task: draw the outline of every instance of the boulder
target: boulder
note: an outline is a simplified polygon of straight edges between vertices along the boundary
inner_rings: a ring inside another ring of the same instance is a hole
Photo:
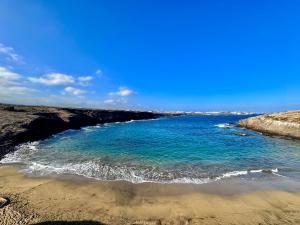
[[[1,197],[0,198],[0,208],[2,208],[6,205],[8,204],[8,199]]]

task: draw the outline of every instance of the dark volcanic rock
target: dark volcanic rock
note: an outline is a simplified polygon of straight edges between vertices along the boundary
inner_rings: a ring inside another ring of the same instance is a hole
[[[152,119],[162,115],[159,114],[148,112],[129,111],[117,110],[107,110],[85,109],[61,108],[37,106],[24,106],[0,104],[0,159],[9,152],[14,150],[15,145],[30,141],[34,141],[46,138],[59,132],[69,129],[78,129],[84,126],[90,126],[103,123],[116,122],[123,122],[131,120]]]

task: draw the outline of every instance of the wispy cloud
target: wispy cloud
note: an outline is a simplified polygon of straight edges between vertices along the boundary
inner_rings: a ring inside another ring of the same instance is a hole
[[[108,99],[103,102],[108,105],[114,105],[112,106],[123,104],[121,105],[127,104],[127,100],[125,99]]]
[[[103,72],[102,74],[102,70],[98,69],[97,69],[95,73],[96,75],[101,76],[102,76]]]
[[[0,84],[1,86],[6,85],[10,85],[15,84],[15,82],[21,78],[21,75],[12,71],[9,69],[4,67],[0,67]]]
[[[65,90],[64,91],[69,94],[76,95],[81,95],[87,92],[85,91],[84,90],[72,87],[67,87],[63,89]]]
[[[114,108],[128,108],[128,102],[126,97],[136,94],[136,92],[126,87],[120,87],[114,92],[108,92],[109,99],[105,100],[90,100],[87,98],[87,94],[91,94],[98,95],[99,99],[105,96],[99,96],[96,90],[93,90],[93,82],[102,77],[103,73],[102,70],[98,69],[92,74],[88,74],[84,76],[58,72],[47,73],[31,76],[18,72],[25,70],[19,62],[24,62],[22,58],[13,48],[0,43],[0,60],[8,66],[0,66],[0,101],[2,102],[22,104],[43,104],[69,106],[86,106]],[[88,90],[83,87],[91,85]],[[45,86],[49,86],[46,89]]]
[[[114,96],[123,96],[121,97],[131,96],[137,93],[132,90],[128,88],[124,87],[120,87],[118,91],[114,92],[107,93],[109,94],[107,95]]]
[[[120,87],[118,91],[108,93],[112,97],[109,99],[101,101],[89,101],[86,97],[86,93],[96,93],[91,90],[88,91],[78,87],[87,85],[96,77],[92,76],[80,76],[78,77],[61,73],[50,73],[43,76],[31,77],[26,77],[26,75],[21,74],[8,67],[0,67],[0,101],[5,102],[28,104],[46,104],[70,106],[94,106],[112,108],[129,108],[127,98],[125,97],[133,95],[137,92],[125,87]],[[56,93],[57,88],[51,88],[45,90],[43,86],[39,85],[36,90],[31,88],[32,84],[41,84],[49,86],[61,86],[63,89]],[[39,93],[38,97],[35,93]]]
[[[75,82],[75,80],[73,76],[65,74],[59,73],[51,73],[41,77],[31,77],[27,78],[30,79],[28,80],[34,83],[38,83],[46,85],[62,85],[71,84]]]
[[[36,92],[36,90],[23,86],[10,86],[12,87],[7,87],[8,90],[15,94],[25,94],[29,93]]]
[[[17,95],[22,95],[34,92],[35,90],[32,89],[23,85],[21,81],[22,77],[23,76],[5,67],[0,67],[0,97],[8,97],[12,98]]]
[[[86,86],[89,85],[89,82],[94,79],[92,76],[80,76],[82,77],[78,77],[79,84],[82,86]]]
[[[95,94],[96,92],[92,90],[87,91],[78,87],[83,86],[87,86],[91,84],[93,80],[101,76],[103,72],[99,69],[92,75],[80,76],[57,72],[47,73],[41,75],[29,76],[16,72],[15,67],[20,67],[19,63],[22,62],[22,58],[13,48],[0,43],[0,61],[9,65],[5,66],[0,66],[0,101],[5,102],[29,104],[43,104],[47,102],[46,99],[51,98],[48,103],[60,105],[91,105],[102,104],[97,101],[93,102],[85,98],[84,94],[88,93]],[[50,87],[46,89],[42,85],[50,86],[60,86],[62,90],[59,90],[55,87],[54,88]],[[32,89],[33,85],[36,89]],[[39,92],[39,96],[35,95]]]
[[[1,43],[0,44],[0,54],[2,54],[6,56],[6,59],[16,62],[23,62],[22,57],[15,52],[14,48],[7,46]]]
[[[81,76],[83,77],[79,77],[78,80],[83,82],[90,81],[94,78],[91,76]]]

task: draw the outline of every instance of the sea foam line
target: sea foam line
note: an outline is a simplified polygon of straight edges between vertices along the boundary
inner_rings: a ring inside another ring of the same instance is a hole
[[[214,178],[206,177],[201,178],[185,177],[171,178],[173,175],[170,173],[170,179],[162,180],[162,177],[159,177],[159,173],[154,173],[150,176],[157,179],[146,178],[149,174],[149,170],[137,169],[124,166],[115,167],[115,166],[104,165],[100,165],[92,161],[90,161],[83,163],[66,163],[62,165],[54,163],[50,164],[43,162],[28,162],[17,159],[13,157],[7,157],[0,161],[2,163],[25,163],[26,167],[20,170],[27,174],[34,174],[44,176],[55,174],[59,175],[66,174],[77,175],[93,179],[105,181],[127,181],[133,183],[145,183],[145,182],[170,184],[174,183],[183,184],[203,184],[221,180],[226,179],[233,177],[244,176],[253,173],[271,173],[277,176],[285,177],[285,176],[278,174],[278,169],[277,168],[269,170],[260,169],[256,170],[251,170],[233,171],[224,173],[220,176]]]
[[[136,120],[132,120],[120,122],[121,121],[113,122],[109,122],[101,124],[99,124],[92,126],[88,126],[81,128],[82,130],[89,131],[96,128],[100,128],[110,126],[117,124],[126,124],[136,122],[143,122],[157,120],[162,119],[160,118],[154,118],[152,119],[146,119]]]
[[[146,182],[161,183],[168,183],[203,184],[233,177],[244,176],[257,173],[267,173],[282,177],[287,177],[277,173],[279,172],[278,168],[272,169],[258,169],[235,171],[226,172],[219,176],[214,178],[212,177],[203,177],[199,178],[191,177],[178,177],[176,178],[172,172],[167,172],[169,173],[167,177],[161,177],[160,172],[153,171],[153,169],[132,167],[124,165],[117,166],[100,164],[94,161],[89,161],[81,163],[58,163],[52,162],[31,161],[30,156],[38,151],[39,142],[30,142],[18,146],[16,151],[5,156],[0,162],[1,163],[20,163],[25,164],[25,168],[21,169],[22,172],[29,174],[45,175],[58,174],[70,174],[82,176],[89,178],[106,181],[126,181],[134,183],[142,183]]]

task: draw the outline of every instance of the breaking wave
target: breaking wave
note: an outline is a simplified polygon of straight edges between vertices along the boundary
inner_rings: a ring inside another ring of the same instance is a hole
[[[213,125],[220,128],[229,128],[233,127],[233,125],[229,123],[223,123],[219,124]]]
[[[278,174],[278,168],[272,169],[256,169],[236,171],[231,171],[219,174],[212,174],[204,176],[195,176],[191,171],[185,170],[167,169],[158,167],[120,163],[122,162],[114,163],[109,163],[107,158],[102,159],[101,157],[91,160],[79,162],[68,162],[68,160],[62,161],[55,161],[39,160],[35,155],[39,150],[39,142],[32,142],[24,144],[18,146],[16,151],[7,155],[0,162],[1,163],[21,163],[22,165],[20,170],[27,174],[40,176],[59,175],[67,174],[72,175],[77,175],[104,181],[115,181],[120,180],[135,183],[151,182],[160,183],[169,183],[202,184],[227,179],[232,177],[247,176],[258,173],[272,174],[284,177],[283,175]]]

